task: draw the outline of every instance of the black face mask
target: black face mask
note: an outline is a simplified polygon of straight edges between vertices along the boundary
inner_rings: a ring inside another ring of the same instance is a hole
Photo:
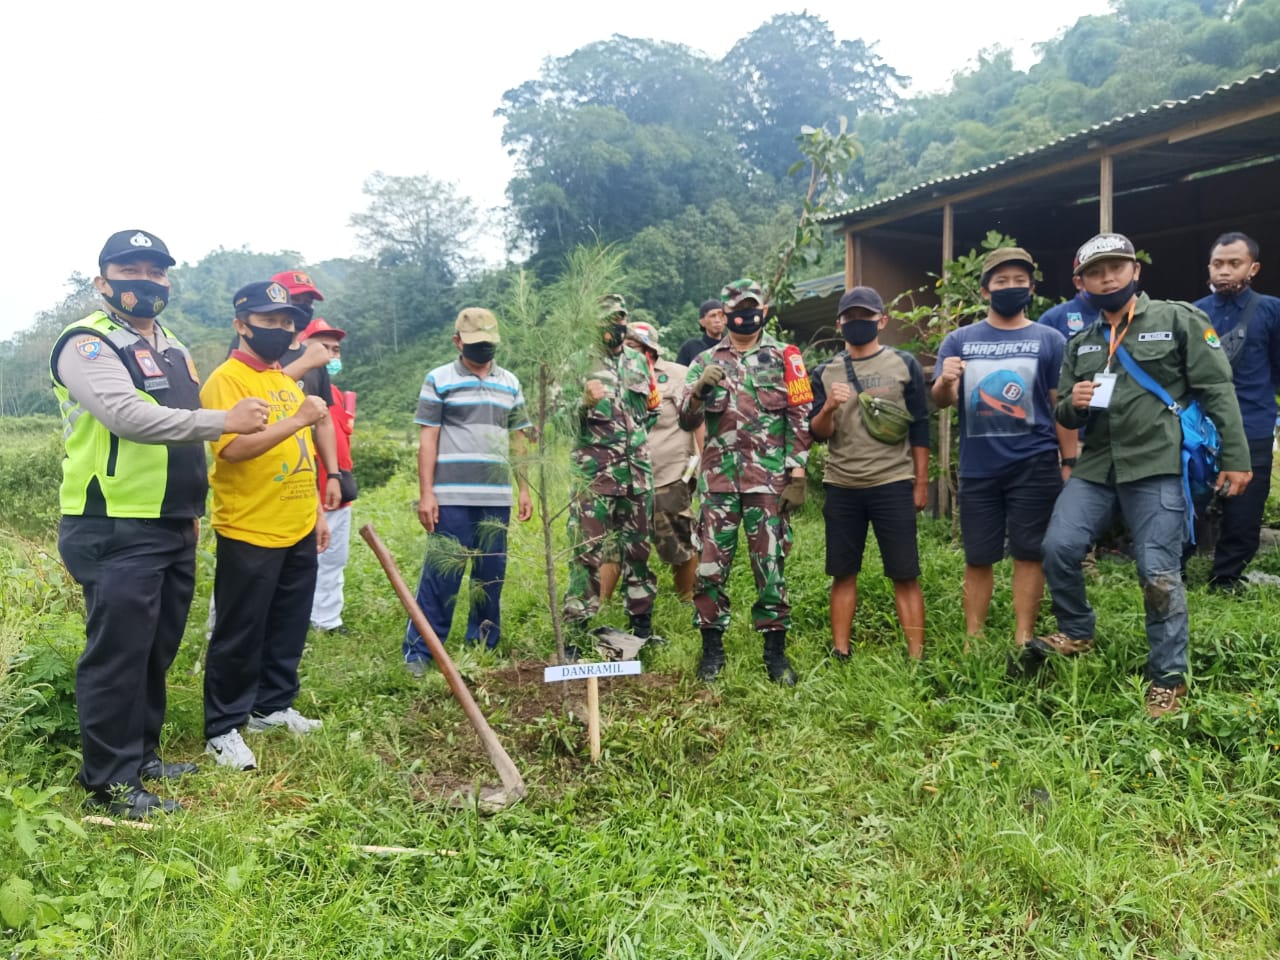
[[[751,335],[759,331],[764,323],[764,310],[759,308],[728,312],[728,331],[734,333],[742,335]]]
[[[259,358],[268,363],[275,363],[287,352],[294,337],[294,331],[288,329],[259,327],[246,323],[251,335],[242,337],[246,344]]]
[[[139,318],[153,318],[165,309],[170,292],[170,287],[148,280],[111,279],[107,281],[112,290],[111,296],[104,295],[104,299],[118,311]]]
[[[990,304],[993,311],[1002,317],[1013,318],[1019,315],[1032,301],[1032,292],[1030,288],[1024,287],[1007,287],[990,291]]]
[[[1138,280],[1131,280],[1126,286],[1106,294],[1088,294],[1090,302],[1104,312],[1114,312],[1125,306],[1138,290]]]
[[[879,319],[863,319],[846,320],[840,324],[841,333],[845,341],[853,345],[865,345],[875,340],[879,332]]]
[[[1211,291],[1224,297],[1235,297],[1251,286],[1252,277],[1246,276],[1242,281],[1228,282],[1221,284],[1209,284]]]
[[[305,303],[299,302],[295,302],[291,300],[291,305],[302,312],[305,318],[305,323],[309,324],[314,316],[314,302],[310,301]]]
[[[496,353],[497,345],[491,342],[482,341],[462,345],[461,352],[464,358],[474,363],[484,364],[492,361]]]
[[[627,330],[627,323],[611,323],[604,326],[601,335],[604,346],[611,353],[617,353],[622,349]]]

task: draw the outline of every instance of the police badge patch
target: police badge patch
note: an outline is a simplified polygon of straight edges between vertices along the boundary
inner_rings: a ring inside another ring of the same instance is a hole
[[[90,360],[95,359],[101,354],[103,343],[98,337],[87,337],[81,339],[76,342],[75,347],[78,353],[85,358]]]

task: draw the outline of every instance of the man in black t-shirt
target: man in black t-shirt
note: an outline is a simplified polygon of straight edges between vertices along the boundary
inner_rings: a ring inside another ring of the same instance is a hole
[[[688,339],[680,348],[675,362],[688,367],[697,355],[719,343],[723,338],[727,320],[722,300],[710,299],[703,302],[699,310],[699,324],[704,331],[704,336]]]

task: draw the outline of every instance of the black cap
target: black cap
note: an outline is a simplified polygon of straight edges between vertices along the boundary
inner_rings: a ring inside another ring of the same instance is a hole
[[[296,324],[298,319],[306,320],[306,315],[303,310],[291,303],[289,292],[281,283],[272,280],[252,283],[241,288],[233,295],[234,314],[285,312],[292,313]]]
[[[104,270],[106,263],[130,260],[140,257],[149,257],[168,267],[174,266],[176,262],[171,256],[162,240],[153,234],[143,230],[134,229],[116,232],[108,238],[99,256],[99,268]]]
[[[881,296],[873,288],[866,286],[856,286],[843,294],[839,302],[837,313],[837,319],[852,308],[863,308],[878,314],[883,314],[885,309]]]
[[[703,318],[709,313],[714,310],[724,310],[724,302],[718,299],[708,299],[701,304],[699,308],[699,319]]]

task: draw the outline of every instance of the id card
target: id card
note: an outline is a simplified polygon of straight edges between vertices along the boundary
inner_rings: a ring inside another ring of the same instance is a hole
[[[1105,409],[1109,406],[1115,386],[1117,375],[1113,373],[1101,372],[1094,377],[1095,388],[1089,406],[1096,409]]]

